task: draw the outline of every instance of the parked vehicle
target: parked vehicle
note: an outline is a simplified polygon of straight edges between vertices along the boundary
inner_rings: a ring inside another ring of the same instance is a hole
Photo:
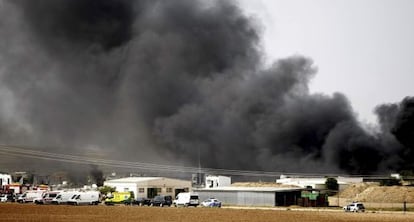
[[[140,197],[138,198],[132,203],[140,206],[142,206],[147,205],[145,206],[150,206],[151,202],[151,199],[146,198],[142,197]]]
[[[221,201],[217,200],[219,199],[214,198],[210,198],[208,199],[207,199],[202,202],[201,203],[202,206],[205,207],[216,207],[220,208],[222,204]]]
[[[155,196],[150,202],[150,206],[161,206],[159,207],[167,206],[171,206],[172,204],[172,198],[171,196],[167,196],[159,195],[160,196]]]
[[[34,199],[34,203],[39,204],[51,204],[53,199],[62,191],[48,191],[43,193],[42,197],[39,197]]]
[[[1,194],[0,197],[0,202],[14,202],[15,200],[15,195],[11,193],[4,193],[6,194]]]
[[[125,204],[127,205],[132,204],[134,195],[133,192],[113,192],[111,196],[105,199],[105,204],[108,205],[121,204]]]
[[[183,193],[179,193],[174,201],[174,206],[179,207],[177,206],[182,206],[186,207],[191,206],[197,207],[199,204],[199,195],[196,193],[185,192]]]
[[[100,193],[97,191],[87,191],[85,192],[79,192],[73,196],[73,197],[68,200],[68,204],[75,205],[95,205],[99,204]]]
[[[343,207],[344,211],[347,212],[365,212],[365,208],[363,204],[358,202],[353,202],[355,203],[352,203],[348,205]]]
[[[22,203],[35,202],[33,201],[37,198],[43,197],[42,196],[45,191],[41,190],[40,191],[36,190],[29,190],[31,191],[27,191],[20,196],[17,200],[17,202]]]
[[[61,191],[56,197],[52,199],[52,204],[67,204],[69,199],[70,199],[76,195],[78,194],[78,192],[72,191]]]

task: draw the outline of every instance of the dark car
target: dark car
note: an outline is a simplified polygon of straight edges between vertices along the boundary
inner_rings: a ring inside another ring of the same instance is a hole
[[[151,200],[150,205],[151,206],[161,206],[159,207],[167,206],[171,206],[172,204],[172,196],[165,196],[159,195],[161,196],[156,196]]]
[[[15,202],[15,195],[10,193],[6,193],[8,194],[1,194],[0,197],[0,202]]]
[[[150,206],[151,202],[151,200],[147,198],[139,197],[132,203],[140,206]]]

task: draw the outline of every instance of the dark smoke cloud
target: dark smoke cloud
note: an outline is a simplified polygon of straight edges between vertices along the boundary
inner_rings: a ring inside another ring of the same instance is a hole
[[[29,25],[38,41],[48,48],[53,49],[73,51],[73,47],[80,49],[87,47],[97,47],[108,50],[126,43],[132,38],[132,24],[134,20],[134,12],[131,6],[133,4],[125,0],[87,0],[89,1],[77,0],[68,1],[66,0],[41,0],[37,1],[17,0],[13,2],[22,8],[25,20]]]
[[[412,158],[412,99],[408,98],[401,104],[382,105],[376,109],[380,124],[377,132],[369,132],[356,120],[354,112],[346,97],[339,93],[328,95],[310,93],[307,86],[317,71],[311,59],[298,55],[276,61],[271,67],[265,68],[262,63],[259,28],[255,22],[246,17],[233,1],[198,1],[190,0],[168,1],[86,0],[2,1],[0,8],[0,82],[0,139],[3,144],[20,144],[37,147],[53,152],[73,153],[103,158],[190,165],[197,166],[199,152],[203,167],[298,172],[343,172],[363,174],[410,168],[408,163]],[[50,162],[33,166],[44,169]]]

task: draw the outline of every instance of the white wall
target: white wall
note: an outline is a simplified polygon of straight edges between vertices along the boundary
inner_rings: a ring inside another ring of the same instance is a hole
[[[214,176],[208,175],[210,176],[206,176],[206,187],[204,188],[210,188],[223,187],[230,186],[231,184],[231,179],[230,177],[222,176]]]
[[[7,174],[0,174],[0,186],[8,185],[8,184],[12,183],[12,180],[11,175]]]

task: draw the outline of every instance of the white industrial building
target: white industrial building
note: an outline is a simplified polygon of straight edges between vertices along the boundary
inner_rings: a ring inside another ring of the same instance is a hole
[[[0,188],[6,185],[8,185],[12,183],[12,178],[10,174],[8,174],[0,173]]]
[[[206,183],[205,184],[205,188],[212,188],[223,187],[230,186],[231,184],[231,177],[223,176],[219,176],[207,175],[205,178]]]
[[[300,176],[292,177],[286,176],[281,174],[280,179],[276,179],[276,183],[278,183],[286,185],[298,186],[304,188],[312,187],[314,189],[326,189],[325,183],[327,179],[326,177],[298,177]],[[361,177],[343,177],[339,176],[337,177],[333,177],[338,180],[337,181],[339,186],[339,190],[343,190],[344,189],[350,184],[363,182],[363,178]]]
[[[123,192],[132,191],[136,197],[152,198],[157,195],[170,195],[174,197],[181,192],[186,192],[190,191],[191,187],[191,181],[182,180],[162,177],[128,177],[118,179],[108,180],[104,182],[104,186],[108,186],[113,187],[119,192]]]
[[[283,206],[296,205],[299,198],[301,198],[301,194],[302,188],[294,187],[248,187],[229,186],[225,187],[209,188],[204,188],[194,189],[194,191],[198,193],[201,201],[208,198],[216,198],[220,200],[227,205],[252,206]]]

